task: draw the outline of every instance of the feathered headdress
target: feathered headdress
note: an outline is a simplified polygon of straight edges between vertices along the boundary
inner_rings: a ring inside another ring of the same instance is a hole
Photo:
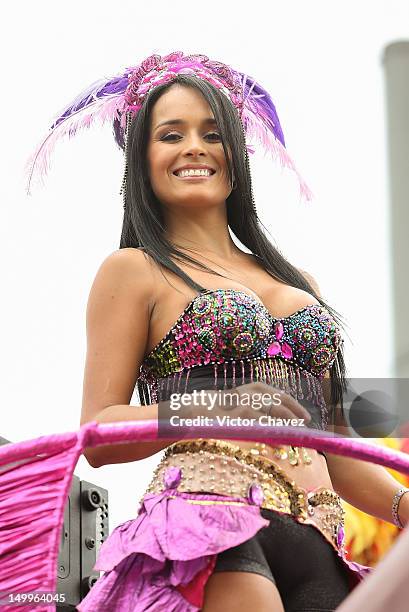
[[[28,162],[27,167],[27,193],[29,194],[34,176],[42,181],[48,172],[51,153],[57,140],[67,135],[70,137],[76,134],[78,129],[87,128],[97,120],[102,124],[108,121],[113,123],[116,142],[124,150],[127,121],[132,114],[138,112],[146,95],[157,85],[170,81],[178,74],[190,74],[204,79],[222,91],[237,108],[245,131],[247,152],[253,153],[258,144],[280,162],[281,166],[289,168],[295,172],[299,180],[301,197],[308,201],[312,198],[312,193],[296,168],[285,147],[284,137],[273,101],[267,91],[252,78],[220,62],[211,60],[205,55],[185,55],[180,51],[162,57],[155,54],[150,56],[137,66],[126,69],[123,73],[109,79],[102,79],[94,83],[79,95],[55,117],[48,134],[39,145]]]

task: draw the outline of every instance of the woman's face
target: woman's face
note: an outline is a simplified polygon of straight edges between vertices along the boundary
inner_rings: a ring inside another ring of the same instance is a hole
[[[212,112],[207,102],[197,89],[175,84],[158,99],[152,110],[147,156],[150,182],[155,195],[164,206],[187,206],[194,207],[218,205],[224,203],[231,191],[228,170],[220,135]],[[189,170],[195,170],[195,175],[189,174]]]

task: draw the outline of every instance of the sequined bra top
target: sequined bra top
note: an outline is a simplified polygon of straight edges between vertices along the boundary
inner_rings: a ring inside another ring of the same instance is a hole
[[[155,403],[169,398],[170,394],[189,392],[200,385],[204,389],[215,388],[230,388],[250,382],[259,381],[278,387],[298,400],[307,400],[309,411],[311,406],[318,408],[317,427],[324,430],[327,423],[327,412],[322,390],[321,380],[336,358],[338,349],[343,340],[338,326],[325,307],[319,304],[309,305],[284,318],[275,318],[262,303],[244,291],[232,289],[202,290],[186,307],[170,330],[145,358],[141,365],[137,385],[141,404]]]

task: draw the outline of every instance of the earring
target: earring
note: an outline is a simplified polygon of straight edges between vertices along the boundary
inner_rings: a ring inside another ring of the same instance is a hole
[[[234,174],[233,175],[233,182],[231,184],[231,189],[234,190],[235,190],[237,186]]]

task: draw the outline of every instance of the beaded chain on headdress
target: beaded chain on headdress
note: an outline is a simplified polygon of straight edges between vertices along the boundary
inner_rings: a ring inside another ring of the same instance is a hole
[[[123,197],[123,208],[126,209],[126,187],[128,171],[128,137],[129,129],[131,122],[131,115],[128,111],[126,114],[126,121],[124,133],[124,153],[125,165],[122,183],[120,193]]]
[[[89,126],[97,119],[104,123],[109,120],[114,123],[116,143],[124,149],[126,158],[127,133],[132,118],[139,110],[146,96],[154,87],[172,80],[179,74],[193,75],[205,80],[223,92],[237,109],[245,135],[247,152],[254,153],[254,145],[258,144],[271,153],[274,159],[279,159],[281,166],[292,169],[298,177],[301,197],[308,201],[312,198],[312,193],[296,168],[285,148],[285,141],[275,107],[268,92],[252,78],[220,62],[211,60],[207,56],[199,54],[185,55],[180,50],[162,57],[156,54],[147,57],[141,64],[127,69],[120,74],[109,79],[101,79],[82,92],[65,108],[56,117],[47,136],[39,145],[27,164],[27,190],[29,194],[32,180],[36,174],[41,181],[48,171],[50,155],[57,140],[66,135],[70,137],[76,134],[77,130]],[[127,170],[126,166],[120,193],[125,193]]]

